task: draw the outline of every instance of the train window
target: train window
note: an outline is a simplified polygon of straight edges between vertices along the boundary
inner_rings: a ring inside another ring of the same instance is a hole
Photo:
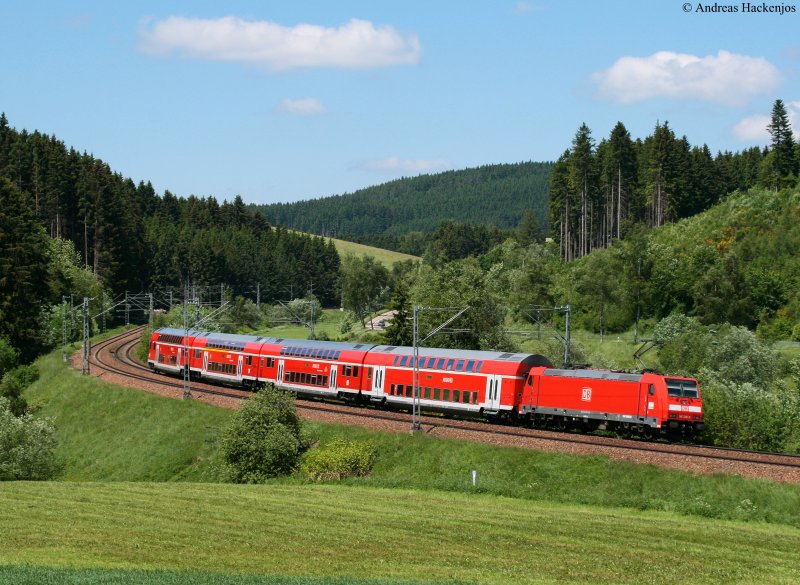
[[[453,402],[460,402],[460,390],[453,390]]]
[[[470,403],[471,393],[470,391],[464,391],[463,394],[463,398],[462,402],[465,404],[469,404]]]
[[[441,396],[441,389],[437,388],[434,388],[434,400],[439,400]]]
[[[247,356],[246,359],[246,365],[251,366],[252,364],[252,356]]]
[[[395,394],[395,384],[391,384],[390,389],[390,395],[394,396]]]
[[[458,360],[456,367],[456,371],[463,371],[464,367],[464,360],[462,359],[463,360]]]
[[[436,364],[436,369],[440,369],[440,370],[444,368],[445,358],[439,358]]]
[[[393,362],[393,366],[397,366],[400,356],[395,356]]]
[[[478,373],[482,370],[481,369],[483,363],[482,361],[478,361],[475,370],[475,372]]]
[[[197,349],[193,350],[193,357],[196,358],[200,358],[201,356],[201,351],[200,349]]]
[[[472,372],[475,364],[475,361],[473,360],[469,360],[466,365],[466,371],[471,372]]]
[[[150,343],[150,349],[153,350],[155,349],[155,343],[154,341]]]
[[[443,394],[443,398],[441,398],[445,401],[450,401],[450,390],[448,389],[444,389]]]
[[[368,367],[367,370],[367,377],[370,381],[372,378],[373,369],[372,367]]]
[[[424,398],[426,399],[430,399],[431,397],[431,387],[425,387],[424,392]]]
[[[681,397],[681,385],[680,380],[671,380],[667,379],[666,382],[668,393],[669,396],[674,397]]]
[[[686,380],[666,379],[666,383],[669,396],[689,398],[697,398],[698,396],[697,386],[695,382],[690,380]]]
[[[654,396],[655,393],[655,389],[653,384],[650,384],[649,387],[648,392],[650,396]]]
[[[354,376],[358,376],[359,374],[359,366],[353,366],[353,371],[352,375]]]
[[[275,366],[275,359],[273,358],[268,358],[267,365],[270,368]]]
[[[447,359],[447,364],[445,369],[448,371],[452,371],[455,360],[453,359],[449,359],[448,361]]]
[[[400,365],[401,367],[405,367],[407,364],[409,357],[410,356],[403,356],[400,361]]]

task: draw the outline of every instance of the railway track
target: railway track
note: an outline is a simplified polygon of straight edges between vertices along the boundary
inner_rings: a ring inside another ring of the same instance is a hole
[[[499,445],[579,454],[604,455],[610,458],[704,473],[726,473],[800,484],[800,456],[687,444],[648,442],[594,435],[575,434],[520,427],[511,427],[487,422],[436,416],[422,416],[420,429],[427,434],[478,441]],[[123,385],[131,386],[173,397],[182,397],[185,389],[181,380],[152,372],[133,355],[143,328],[139,327],[94,345],[90,355],[91,372]],[[303,417],[345,424],[354,424],[396,432],[409,431],[411,427],[408,412],[349,406],[340,403],[298,399],[297,410]],[[193,397],[228,408],[237,408],[251,393],[244,390],[192,381],[190,390]]]

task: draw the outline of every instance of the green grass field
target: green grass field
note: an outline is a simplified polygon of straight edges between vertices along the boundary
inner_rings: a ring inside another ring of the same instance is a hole
[[[419,257],[389,250],[334,238],[324,238],[332,240],[340,256],[351,253],[357,256],[371,256],[381,263],[389,270],[395,262],[406,260],[418,260]]]
[[[675,515],[539,503],[485,495],[335,486],[174,484],[12,483],[0,488],[0,564],[18,566],[52,566],[76,569],[153,569],[329,578],[404,579],[433,582],[522,583],[792,583],[800,579],[800,529],[706,520]]]
[[[351,253],[357,256],[364,256],[368,255],[373,257],[385,266],[390,269],[395,262],[406,260],[419,260],[419,257],[389,250],[369,246],[349,241],[333,239],[334,244],[338,252],[342,256]]]

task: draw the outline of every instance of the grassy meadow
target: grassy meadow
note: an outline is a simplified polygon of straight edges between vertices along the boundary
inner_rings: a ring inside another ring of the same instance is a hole
[[[432,583],[697,583],[788,583],[800,581],[800,530],[754,523],[715,522],[668,513],[651,513],[535,502],[485,495],[327,485],[230,486],[217,484],[85,483],[54,482],[37,484],[20,482],[0,489],[0,564],[15,567],[55,567],[108,570],[133,569],[352,579],[405,580]]]

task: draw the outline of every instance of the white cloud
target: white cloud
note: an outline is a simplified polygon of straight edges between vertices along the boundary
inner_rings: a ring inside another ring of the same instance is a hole
[[[733,136],[737,139],[744,142],[769,142],[770,138],[767,127],[770,122],[770,116],[756,115],[741,120],[732,130]]]
[[[537,12],[543,10],[541,6],[534,4],[524,0],[519,0],[516,5],[516,13],[524,13]]]
[[[327,110],[323,104],[314,98],[292,99],[287,98],[281,101],[280,108],[281,110],[286,112],[303,116],[310,116],[323,114],[327,112]]]
[[[693,55],[662,51],[647,57],[622,57],[607,70],[596,73],[593,77],[599,86],[598,91],[600,96],[625,104],[640,102],[655,97],[698,100],[724,104],[739,105],[746,103],[755,94],[770,93],[781,83],[781,75],[776,67],[764,59],[740,55],[721,50],[715,55],[700,57]]]
[[[743,119],[733,128],[732,133],[735,138],[743,142],[754,142],[766,144],[771,142],[771,137],[767,129],[771,121],[771,115],[761,115],[759,114]],[[784,103],[795,138],[800,139],[800,101]]]
[[[448,169],[452,166],[451,162],[445,159],[405,159],[394,156],[378,160],[368,161],[359,166],[361,168],[368,171],[389,172],[400,172],[412,174],[421,174]]]
[[[145,25],[140,32],[139,50],[154,55],[176,53],[185,57],[210,60],[229,61],[259,66],[272,70],[319,67],[352,68],[370,68],[418,63],[421,57],[421,47],[417,35],[402,35],[391,26],[375,26],[369,21],[354,19],[337,28],[328,28],[316,25],[304,24],[288,27],[267,21],[249,21],[231,16],[215,19],[202,19],[173,16],[163,20]]]

